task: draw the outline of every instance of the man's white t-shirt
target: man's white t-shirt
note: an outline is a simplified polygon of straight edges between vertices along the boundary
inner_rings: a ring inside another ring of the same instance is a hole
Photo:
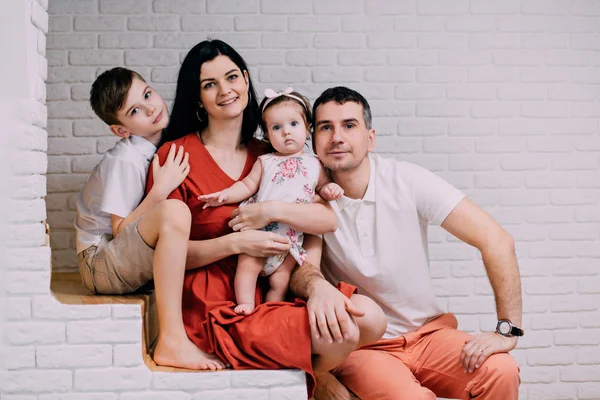
[[[112,149],[108,150],[100,162],[93,170],[89,178],[77,199],[77,215],[75,221],[75,226],[77,233],[77,253],[99,243],[104,234],[112,234],[111,219],[111,213],[125,218],[139,205],[144,195],[148,169],[151,160],[157,149],[153,144],[146,139],[138,136],[132,136],[119,140]]]
[[[367,190],[363,199],[351,199],[344,196],[331,203],[338,219],[338,229],[332,233],[325,234],[322,267],[325,277],[334,284],[341,280],[358,287],[360,293],[370,297],[380,305],[387,317],[388,325],[384,338],[394,338],[415,330],[427,322],[443,313],[436,301],[430,277],[427,234],[428,224],[440,225],[465,195],[436,174],[414,164],[384,158],[370,153],[370,178]]]

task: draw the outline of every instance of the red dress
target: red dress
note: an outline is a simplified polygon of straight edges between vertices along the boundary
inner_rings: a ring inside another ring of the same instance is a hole
[[[257,306],[250,316],[237,315],[232,309],[235,305],[234,278],[237,265],[237,256],[231,256],[214,263],[187,272],[184,279],[183,292],[183,319],[188,337],[202,350],[230,363],[236,369],[275,369],[296,368],[306,372],[309,399],[313,395],[315,380],[311,362],[310,328],[305,303],[297,299],[295,303],[281,302],[262,303],[264,288],[257,287],[255,298]],[[201,202],[197,200],[197,196],[223,190],[236,182],[219,167],[196,134],[190,134],[173,142],[184,147],[189,154],[190,171],[184,182],[168,197],[181,200],[189,206],[192,215],[191,240],[203,240],[216,238],[233,232],[228,225],[233,210],[237,208],[237,204],[204,209]],[[264,152],[258,142],[254,140],[248,144],[248,156],[240,180],[249,174],[256,159]],[[170,147],[170,143],[162,146],[157,152],[162,166]],[[147,191],[153,186],[152,172],[149,171]]]

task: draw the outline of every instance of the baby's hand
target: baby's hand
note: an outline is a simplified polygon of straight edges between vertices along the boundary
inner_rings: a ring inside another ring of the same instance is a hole
[[[198,196],[198,200],[205,202],[203,209],[210,207],[217,207],[227,203],[229,197],[225,191],[220,191],[214,193]]]
[[[183,146],[180,146],[178,150],[176,145],[172,144],[170,148],[164,164],[160,166],[158,157],[155,153],[152,163],[152,170],[154,181],[153,190],[157,192],[161,198],[165,198],[182,183],[190,171],[189,160],[189,154],[185,152]]]
[[[344,190],[337,184],[332,182],[329,182],[320,189],[319,194],[324,200],[328,201],[332,201],[337,199],[344,194]]]

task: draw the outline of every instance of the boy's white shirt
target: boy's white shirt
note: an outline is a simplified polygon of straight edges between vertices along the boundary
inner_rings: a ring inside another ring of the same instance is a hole
[[[100,162],[93,170],[88,180],[77,198],[77,215],[75,221],[75,226],[77,233],[77,253],[99,243],[104,234],[112,234],[111,219],[112,214],[125,218],[139,205],[144,196],[148,170],[151,161],[158,148],[144,138],[136,136],[120,139],[112,149],[108,150]]]
[[[436,300],[429,272],[429,262],[427,230],[429,224],[440,225],[464,196],[462,192],[437,175],[417,165],[385,158],[375,154],[369,154],[371,173],[367,190],[363,199],[351,199],[344,196],[330,203],[338,219],[338,228],[335,232],[325,234],[322,263],[323,273],[330,282],[336,283],[341,280],[358,287],[360,293],[370,297],[382,307],[388,322],[385,339],[393,338],[414,330],[443,313]]]

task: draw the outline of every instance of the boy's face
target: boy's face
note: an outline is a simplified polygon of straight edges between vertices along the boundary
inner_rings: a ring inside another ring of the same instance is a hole
[[[315,123],[314,142],[316,153],[323,164],[333,172],[350,172],[362,164],[366,158],[368,153],[373,150],[375,143],[375,130],[366,128],[363,116],[363,110],[360,104],[350,101],[340,104],[334,101],[329,102],[319,105],[315,112]]]
[[[117,119],[122,123],[109,126],[111,130],[115,135],[124,138],[133,135],[143,137],[156,145],[160,142],[162,131],[167,125],[169,121],[168,109],[162,97],[144,81],[134,77],[125,102],[122,108],[117,111]]]

